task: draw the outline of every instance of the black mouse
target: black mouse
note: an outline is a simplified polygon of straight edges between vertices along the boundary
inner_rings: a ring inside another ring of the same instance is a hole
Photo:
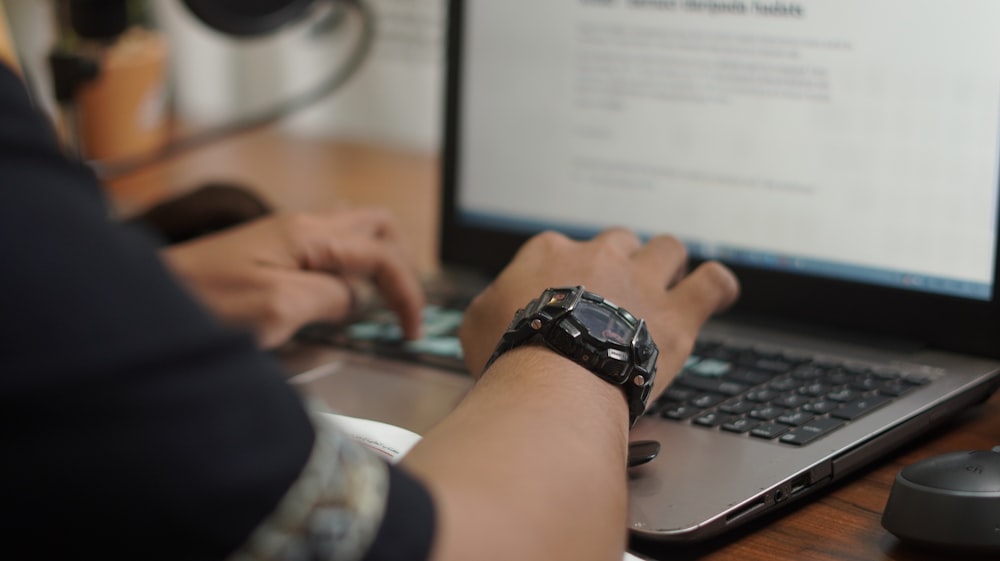
[[[909,465],[897,474],[882,516],[882,526],[901,540],[927,546],[985,552],[1000,552],[1000,445],[989,451],[967,451],[944,454]]]

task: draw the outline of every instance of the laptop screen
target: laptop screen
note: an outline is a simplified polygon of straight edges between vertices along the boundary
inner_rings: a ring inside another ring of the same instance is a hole
[[[519,241],[546,228],[586,237],[610,226],[628,226],[643,235],[671,233],[685,242],[693,258],[726,261],[762,292],[786,294],[804,287],[853,290],[867,305],[881,306],[883,292],[896,308],[927,301],[967,302],[973,315],[993,306],[997,258],[998,160],[1000,145],[1000,2],[981,0],[945,3],[928,0],[753,1],[749,0],[459,0],[452,1],[442,256],[499,268]]]
[[[628,225],[643,234],[672,233],[685,241],[694,257],[721,259],[730,263],[984,300],[991,297],[995,270],[1000,104],[1000,3],[990,0],[947,3],[914,0],[813,2],[638,0],[466,1],[461,131],[463,154],[457,202],[458,219],[485,227],[532,233],[549,227],[585,237],[611,225]]]

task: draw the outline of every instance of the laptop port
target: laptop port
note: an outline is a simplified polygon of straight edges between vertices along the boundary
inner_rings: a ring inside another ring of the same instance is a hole
[[[773,494],[773,500],[775,504],[783,502],[785,500],[786,496],[785,492],[781,489],[776,489]]]
[[[763,508],[766,504],[766,496],[763,496],[727,514],[726,519],[727,524],[732,523],[752,513],[753,512]]]
[[[811,477],[809,473],[805,473],[793,479],[790,486],[790,495],[793,496],[806,489],[811,485]]]

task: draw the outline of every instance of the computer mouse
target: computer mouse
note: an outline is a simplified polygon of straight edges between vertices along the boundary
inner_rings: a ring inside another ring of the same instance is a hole
[[[990,450],[954,452],[929,458],[903,468],[896,476],[882,518],[883,527],[902,541],[939,548],[952,548],[965,551],[1000,552],[1000,445]]]

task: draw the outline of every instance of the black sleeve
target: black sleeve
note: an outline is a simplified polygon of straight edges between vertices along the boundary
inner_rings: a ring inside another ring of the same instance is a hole
[[[51,559],[86,558],[97,552],[104,559],[221,559],[236,549],[275,507],[303,469],[313,448],[314,432],[307,414],[276,363],[256,350],[250,337],[224,329],[198,306],[163,267],[150,240],[139,231],[111,222],[96,179],[86,166],[69,162],[61,155],[46,120],[32,109],[18,77],[0,64],[0,308],[2,323],[0,342],[0,525],[4,530],[4,551],[33,552],[33,557]],[[403,493],[403,504],[429,502],[429,498]]]
[[[363,561],[396,561],[429,559],[436,524],[434,504],[425,487],[403,471],[390,465],[389,493],[384,516],[373,545],[365,557]]]

